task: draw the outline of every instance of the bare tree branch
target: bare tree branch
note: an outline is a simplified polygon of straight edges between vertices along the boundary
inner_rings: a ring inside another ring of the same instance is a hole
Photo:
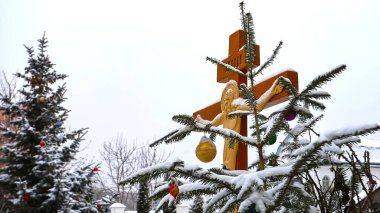
[[[123,180],[128,176],[134,173],[140,169],[166,161],[172,152],[159,151],[158,148],[153,148],[149,147],[149,143],[139,144],[135,141],[131,143],[126,140],[121,134],[104,143],[100,152],[103,168],[100,170],[104,171],[98,177],[100,185],[104,193],[115,197],[116,201],[122,203],[127,204],[127,208],[134,208],[135,203],[127,202],[136,199],[138,189],[137,186],[127,185],[119,185],[118,183]],[[155,182],[150,182],[149,187],[150,192],[160,182],[156,180]]]
[[[17,90],[16,87],[16,79],[14,76],[13,78],[9,80],[4,70],[1,71],[0,84],[0,103],[5,102],[3,101],[9,102],[15,99],[16,97]]]

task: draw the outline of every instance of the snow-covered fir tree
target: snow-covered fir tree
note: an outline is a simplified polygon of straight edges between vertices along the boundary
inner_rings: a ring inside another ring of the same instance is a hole
[[[47,54],[46,49],[49,43],[44,35],[39,41],[38,51],[36,55],[32,47],[26,47],[28,55],[28,65],[23,73],[16,73],[16,75],[24,84],[19,91],[20,97],[16,102],[5,98],[1,107],[2,112],[8,117],[10,126],[1,125],[1,135],[10,141],[1,147],[3,154],[1,161],[4,165],[0,171],[0,185],[3,197],[7,200],[9,212],[76,212],[97,210],[89,202],[90,187],[92,182],[91,178],[95,171],[88,165],[84,165],[76,171],[71,168],[71,164],[75,159],[74,157],[85,134],[87,129],[69,131],[65,130],[64,125],[70,111],[61,106],[65,99],[64,95],[66,91],[65,84],[57,85],[57,81],[64,80],[67,76],[63,74],[59,74],[53,69],[54,65]]]
[[[137,212],[142,213],[149,213],[151,205],[151,201],[149,199],[149,191],[148,182],[141,182],[139,185],[138,191],[138,195],[136,208]]]
[[[202,196],[200,195],[196,195],[198,196],[195,196],[194,200],[190,208],[190,209],[189,213],[203,213],[203,208],[204,200]]]
[[[289,100],[285,106],[266,117],[258,112],[257,107],[258,100],[253,89],[255,84],[255,77],[263,72],[274,60],[283,42],[281,42],[266,62],[259,67],[254,68],[255,44],[252,15],[244,12],[244,4],[241,3],[242,27],[245,33],[246,45],[244,46],[246,53],[247,72],[244,73],[238,69],[213,58],[207,58],[212,62],[222,66],[231,71],[248,78],[250,85],[240,84],[240,92],[244,98],[245,104],[250,105],[250,110],[229,113],[230,117],[251,115],[253,124],[250,128],[252,134],[248,136],[243,136],[229,129],[211,126],[211,122],[203,120],[196,120],[190,115],[174,115],[173,120],[184,126],[173,131],[150,145],[155,146],[164,143],[168,144],[180,141],[193,132],[204,132],[214,139],[216,135],[254,147],[260,159],[252,165],[257,169],[232,171],[221,168],[206,169],[192,165],[178,159],[143,169],[124,180],[120,184],[135,184],[139,182],[164,176],[169,174],[186,182],[179,186],[179,193],[176,200],[168,192],[169,184],[159,187],[150,196],[161,200],[156,210],[172,205],[183,199],[188,199],[200,195],[210,195],[203,207],[204,212],[227,212],[235,210],[239,212],[307,212],[343,212],[348,209],[355,209],[355,200],[359,195],[354,185],[361,184],[366,194],[370,193],[370,187],[362,179],[364,163],[360,162],[351,148],[353,144],[361,142],[358,137],[380,130],[380,125],[375,124],[347,127],[323,133],[319,133],[315,128],[316,123],[322,119],[323,115],[313,115],[324,110],[325,106],[322,101],[330,98],[329,93],[319,90],[322,86],[340,74],[347,68],[343,64],[317,77],[299,91],[285,77],[279,77],[276,82],[289,92]],[[310,173],[322,166],[320,165],[332,165],[332,169],[336,171],[336,182],[333,190],[323,192],[317,180],[312,179]],[[281,142],[282,152],[265,157],[264,150],[274,136],[281,134],[286,135],[287,140]],[[347,179],[340,169],[341,162],[348,162],[356,180],[346,185]],[[296,124],[292,125],[284,118],[291,113],[297,113]],[[328,192],[331,205],[323,205]]]

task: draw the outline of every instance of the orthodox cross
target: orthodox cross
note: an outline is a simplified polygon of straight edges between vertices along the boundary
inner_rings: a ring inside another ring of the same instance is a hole
[[[246,55],[244,46],[245,44],[244,31],[239,30],[229,36],[229,55],[223,62],[235,67],[245,73],[247,72]],[[282,76],[289,79],[298,90],[298,74],[294,71],[287,70],[269,78],[268,79],[256,84],[254,87],[255,96],[259,97],[272,87],[273,84],[278,77]],[[228,169],[239,170],[246,170],[248,166],[248,151],[246,144],[238,143],[235,148],[237,149],[236,160],[231,161],[226,156],[226,143],[223,155],[224,160],[223,164],[226,166],[229,160],[233,165],[227,166]],[[217,69],[217,82],[224,83],[234,80],[239,85],[243,83],[247,83],[247,78],[232,72],[226,71],[224,67],[218,64]],[[193,113],[193,117],[196,118],[199,114],[203,119],[211,121],[222,113],[221,102],[217,102]],[[270,100],[266,103],[265,108],[281,103],[288,100],[288,91],[285,90],[272,96]],[[247,136],[247,118],[245,117],[240,118],[237,131],[243,136]],[[254,67],[260,66],[260,57],[259,46],[255,45],[255,54]],[[226,92],[225,90],[222,95],[222,99]],[[228,84],[226,88],[227,90]]]

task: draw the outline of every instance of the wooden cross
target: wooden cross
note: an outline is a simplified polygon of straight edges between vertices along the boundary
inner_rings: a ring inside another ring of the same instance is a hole
[[[247,72],[246,66],[246,54],[244,46],[245,45],[244,30],[239,30],[229,36],[229,56],[222,61],[239,69],[245,73]],[[297,72],[288,70],[281,73],[257,84],[254,87],[255,96],[259,97],[269,89],[277,78],[281,76],[288,78],[298,90],[298,76]],[[231,80],[235,80],[239,85],[242,83],[247,83],[247,78],[232,72],[226,71],[224,67],[218,64],[217,71],[217,82],[221,83],[225,83]],[[193,117],[195,118],[199,115],[206,120],[213,120],[216,116],[222,112],[220,101],[193,113]],[[248,167],[248,151],[246,144],[239,143],[237,156],[235,170],[246,170]],[[285,90],[280,93],[272,97],[272,99],[264,106],[267,108],[288,100],[289,92]],[[247,137],[247,117],[241,117],[241,123],[240,134]],[[260,66],[260,57],[259,46],[255,44],[255,54],[254,67]]]

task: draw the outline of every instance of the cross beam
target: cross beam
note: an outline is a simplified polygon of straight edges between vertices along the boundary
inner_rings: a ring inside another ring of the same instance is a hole
[[[247,72],[246,56],[246,52],[244,47],[245,43],[244,32],[243,30],[239,30],[229,36],[229,50],[228,55],[229,55],[226,59],[222,60],[225,63],[237,68],[245,73]],[[217,82],[221,83],[225,83],[231,80],[235,80],[238,84],[247,82],[247,79],[244,77],[235,73],[228,71],[222,66],[218,64],[217,69]],[[254,60],[254,67],[260,66],[260,47],[257,45],[255,45],[255,54],[256,56]]]
[[[298,73],[294,71],[290,70],[287,70],[276,75],[262,82],[261,82],[254,86],[255,96],[259,97],[263,94],[271,87],[275,80],[279,78],[281,76],[289,79],[296,88],[298,89]],[[194,111],[193,116],[195,119],[197,115],[201,115],[202,118],[206,120],[211,120],[215,118],[221,111],[220,101],[219,101],[195,112]],[[279,104],[288,100],[289,93],[286,89],[280,93],[272,97],[272,99],[265,105],[265,109],[275,105]]]

